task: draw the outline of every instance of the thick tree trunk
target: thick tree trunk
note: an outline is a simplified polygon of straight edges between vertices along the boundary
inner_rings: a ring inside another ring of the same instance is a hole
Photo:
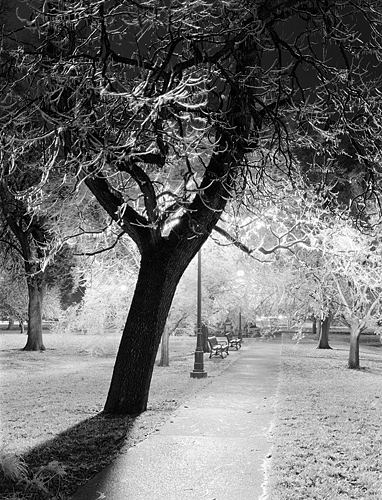
[[[173,297],[180,278],[193,255],[186,256],[185,260],[181,258],[170,260],[170,251],[156,250],[143,254],[138,279],[117,356],[110,387],[104,410],[105,414],[113,414],[136,415],[146,410],[151,380],[156,356]]]
[[[327,317],[321,322],[321,326],[319,329],[319,341],[317,347],[317,349],[331,349],[330,345],[329,344],[329,336],[330,326],[332,318],[331,314],[329,313]]]
[[[14,324],[14,319],[15,318],[11,317],[8,319],[8,323],[7,330],[11,330],[13,328]]]
[[[360,369],[359,356],[359,342],[361,330],[358,325],[351,325],[350,334],[350,346],[348,362],[348,368],[353,369]]]
[[[27,280],[28,286],[28,296],[29,300],[28,307],[28,329],[27,333],[28,337],[24,350],[31,351],[45,350],[42,337],[42,314],[43,292],[43,279],[42,272],[34,275],[28,276]]]
[[[160,360],[158,364],[158,366],[164,367],[168,367],[169,365],[169,337],[170,337],[168,328],[165,328],[163,332],[161,343],[161,355]]]

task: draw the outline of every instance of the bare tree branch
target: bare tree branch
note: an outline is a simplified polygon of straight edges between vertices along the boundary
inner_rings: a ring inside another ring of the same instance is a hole
[[[100,172],[97,176],[87,177],[84,182],[113,220],[121,226],[124,230],[135,242],[141,252],[145,235],[143,228],[148,226],[148,221],[125,202],[121,194],[116,190],[112,188],[103,175]]]
[[[232,243],[238,248],[245,253],[251,257],[255,258],[253,254],[256,252],[259,252],[265,255],[269,255],[274,253],[278,250],[287,250],[293,253],[292,248],[296,245],[306,243],[306,238],[300,239],[296,239],[290,242],[285,244],[281,243],[281,239],[290,234],[294,227],[290,230],[280,236],[276,235],[273,231],[271,231],[273,235],[279,240],[278,244],[269,249],[266,249],[262,246],[255,248],[249,248],[248,246],[237,240],[237,238],[230,234],[225,230],[219,226],[215,226],[213,231],[215,231],[223,236]]]
[[[117,235],[115,240],[110,246],[91,252],[87,252],[73,253],[73,255],[78,256],[92,256],[100,254],[108,251],[114,248],[125,233],[124,230]]]

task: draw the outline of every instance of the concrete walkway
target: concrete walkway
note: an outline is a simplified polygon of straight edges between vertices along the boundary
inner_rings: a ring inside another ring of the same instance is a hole
[[[193,499],[224,500],[247,500],[266,499],[264,484],[264,470],[271,447],[267,434],[274,418],[280,367],[280,340],[263,342],[247,338],[241,351],[232,353],[237,359],[219,376],[190,400],[175,411],[170,418],[161,428],[136,446],[129,449],[112,464],[96,476],[73,496],[72,500],[189,500]],[[208,371],[208,359],[206,365]]]

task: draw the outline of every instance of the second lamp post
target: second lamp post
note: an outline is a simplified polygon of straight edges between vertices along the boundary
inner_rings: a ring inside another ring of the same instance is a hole
[[[198,255],[197,278],[197,341],[195,353],[194,365],[194,369],[190,374],[191,378],[203,378],[207,376],[207,372],[204,369],[204,354],[202,332],[202,301],[201,278],[201,250],[199,250]]]

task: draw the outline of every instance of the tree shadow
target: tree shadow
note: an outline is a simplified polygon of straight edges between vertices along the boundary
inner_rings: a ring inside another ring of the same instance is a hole
[[[292,354],[294,358],[307,359],[316,359],[314,360],[325,359],[331,360],[336,359],[340,359],[336,354],[344,353],[347,355],[349,351],[349,346],[338,345],[332,344],[330,349],[319,349],[313,344],[311,344],[312,351],[308,355],[305,351],[301,352],[296,351]],[[382,350],[380,351],[382,345],[378,343],[379,344],[366,343],[368,344],[360,344],[360,354],[361,362],[367,362],[372,361],[378,363],[382,363],[382,357],[370,358],[374,353],[376,357],[377,356],[382,355]],[[368,371],[370,369],[367,367]]]
[[[304,359],[302,358],[321,359],[336,359],[336,353],[340,353],[342,352],[346,353],[350,350],[347,348],[335,346],[331,346],[330,349],[321,349],[323,348],[318,349],[317,346],[312,344],[311,346],[311,350],[309,354],[305,351],[299,351],[301,352],[295,351],[293,353],[293,358],[299,358]]]
[[[28,469],[28,476],[16,483],[0,476],[2,484],[2,498],[21,498],[30,500],[67,499],[83,484],[113,461],[123,448],[128,448],[145,438],[159,421],[146,425],[151,416],[144,413],[136,417],[123,416],[115,417],[108,417],[101,413],[91,418],[87,419],[59,434],[55,438],[35,447],[21,457],[25,462]],[[12,496],[16,492],[20,497]]]

